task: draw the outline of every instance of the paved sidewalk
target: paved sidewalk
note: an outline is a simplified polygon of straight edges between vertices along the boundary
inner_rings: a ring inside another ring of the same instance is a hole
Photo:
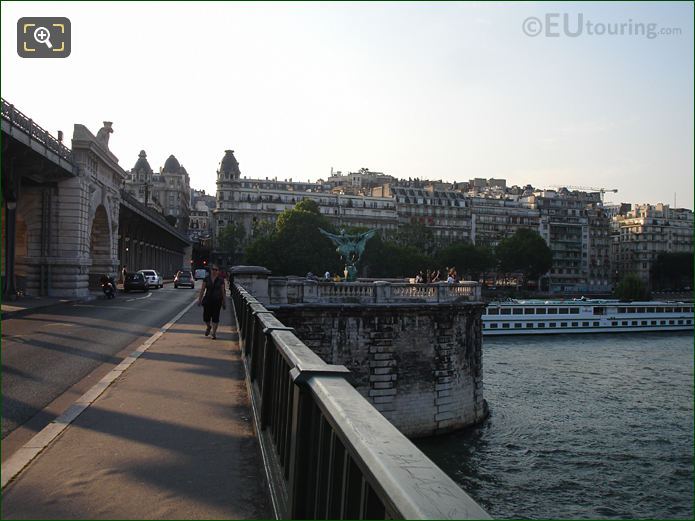
[[[232,316],[229,308],[223,312],[217,341],[203,335],[202,309],[194,305],[155,342],[2,491],[2,519],[226,519],[273,518],[259,448],[255,435]]]

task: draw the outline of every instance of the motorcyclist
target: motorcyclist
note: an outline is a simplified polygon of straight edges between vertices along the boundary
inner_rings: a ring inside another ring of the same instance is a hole
[[[115,297],[116,289],[115,280],[107,274],[103,274],[100,279],[100,283],[103,291],[106,295],[110,294]]]

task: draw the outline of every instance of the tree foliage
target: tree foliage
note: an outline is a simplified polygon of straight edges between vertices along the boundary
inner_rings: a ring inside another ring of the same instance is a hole
[[[242,224],[234,222],[231,222],[219,231],[218,236],[218,248],[227,255],[232,257],[234,263],[236,254],[240,251],[245,240],[246,234],[245,230]]]
[[[459,275],[463,278],[469,280],[479,280],[481,275],[489,270],[494,270],[495,266],[495,258],[494,253],[488,246],[479,246],[463,242],[456,242],[446,246],[438,252],[435,258],[438,266],[451,267],[455,267]]]
[[[372,277],[396,278],[413,277],[420,270],[424,271],[434,266],[434,260],[412,246],[403,245],[390,241],[384,241],[378,232],[366,245],[365,251],[360,263],[360,272],[363,276]]]
[[[436,248],[436,242],[432,230],[420,223],[411,223],[400,227],[396,235],[395,242],[400,246],[413,248],[427,255],[432,255]]]
[[[693,287],[693,252],[682,252],[680,253],[660,253],[652,266],[651,273],[652,289],[658,289],[677,290]]]
[[[327,218],[321,215],[317,204],[310,200],[303,200],[295,205],[293,209],[282,212],[276,221],[275,228],[271,234],[255,238],[247,249],[247,263],[265,266],[277,275],[304,275],[310,271],[316,274],[321,274],[325,271],[342,272],[343,268],[331,241],[319,233],[319,227],[329,231],[335,231]]]
[[[646,284],[635,274],[630,273],[626,275],[616,287],[614,291],[616,297],[623,301],[642,300],[649,300],[649,293]]]
[[[501,240],[495,251],[500,271],[505,273],[522,272],[527,280],[536,280],[548,271],[552,265],[552,252],[541,236],[536,232],[530,229],[520,228],[512,236]]]

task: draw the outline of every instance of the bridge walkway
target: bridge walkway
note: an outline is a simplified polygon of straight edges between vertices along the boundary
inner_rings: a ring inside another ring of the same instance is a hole
[[[217,341],[204,336],[200,308],[193,305],[144,351],[128,368],[3,489],[2,518],[8,519],[268,519],[273,517],[258,442],[253,429],[253,422],[232,312],[223,312]],[[11,466],[17,464],[25,447],[3,463],[3,486]],[[40,440],[35,439],[27,445],[41,445]]]

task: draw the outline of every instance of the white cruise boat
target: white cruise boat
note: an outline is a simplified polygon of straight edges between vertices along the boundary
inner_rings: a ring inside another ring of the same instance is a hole
[[[692,303],[647,301],[643,302],[623,302],[616,300],[577,299],[571,300],[511,300],[489,303],[482,316],[484,335],[554,334],[563,333],[602,333],[656,331],[680,331],[693,329],[694,319]]]

